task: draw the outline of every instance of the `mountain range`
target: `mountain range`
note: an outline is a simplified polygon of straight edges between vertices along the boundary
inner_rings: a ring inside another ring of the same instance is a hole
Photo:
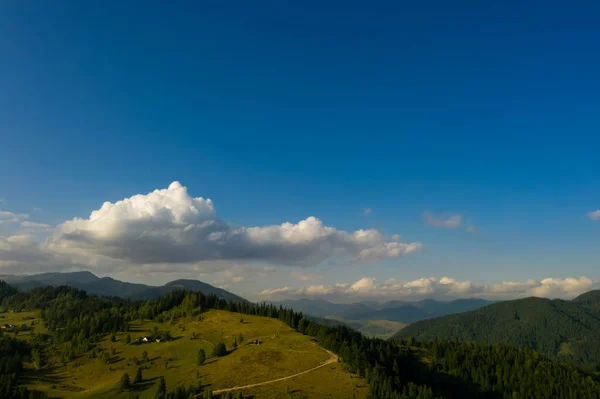
[[[451,301],[443,301],[428,299],[414,302],[400,301],[395,300],[383,303],[370,301],[348,304],[337,304],[321,299],[308,299],[290,300],[274,303],[289,307],[312,316],[327,318],[331,319],[364,321],[373,320],[383,320],[408,324],[421,320],[477,309],[495,302],[482,299],[473,298],[471,299],[459,299]]]
[[[246,299],[225,290],[197,280],[185,279],[175,280],[161,286],[152,286],[143,284],[124,282],[108,277],[101,278],[88,271],[60,273],[45,273],[30,275],[0,275],[0,280],[4,280],[12,286],[22,291],[27,291],[36,287],[65,285],[84,290],[90,294],[116,296],[138,300],[144,300],[153,299],[175,290],[182,290],[199,291],[205,294],[214,294],[224,299],[236,301],[246,301]]]

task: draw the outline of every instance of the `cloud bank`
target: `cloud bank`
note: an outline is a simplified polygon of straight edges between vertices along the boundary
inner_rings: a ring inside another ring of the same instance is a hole
[[[288,286],[281,288],[274,288],[261,291],[258,295],[263,297],[276,295],[280,297],[288,297],[292,298],[305,296],[326,297],[336,300],[384,299],[411,299],[434,298],[446,299],[462,297],[480,297],[492,299],[502,299],[531,296],[558,298],[571,298],[594,288],[594,282],[586,276],[563,278],[547,278],[540,280],[512,281],[505,281],[493,284],[481,284],[466,280],[461,281],[448,277],[437,278],[433,277],[425,277],[410,281],[402,281],[394,279],[388,279],[380,283],[374,278],[365,277],[351,284],[339,283],[331,285],[311,285],[293,289]]]

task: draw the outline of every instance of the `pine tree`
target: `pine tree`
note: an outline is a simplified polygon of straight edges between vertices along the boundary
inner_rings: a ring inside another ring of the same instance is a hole
[[[217,357],[221,357],[227,354],[227,350],[225,344],[222,342],[218,342],[214,349],[214,353]]]
[[[161,377],[159,381],[158,387],[155,395],[155,399],[166,399],[166,384],[164,378],[165,377]]]
[[[204,350],[202,349],[201,348],[198,352],[197,357],[197,365],[199,366],[203,365],[206,359],[206,355]]]
[[[122,391],[128,390],[131,386],[131,382],[128,373],[126,373],[122,375],[122,376],[119,383],[119,389]]]
[[[142,382],[143,380],[142,372],[142,368],[140,367],[138,367],[136,374],[134,378],[134,384],[137,384]]]

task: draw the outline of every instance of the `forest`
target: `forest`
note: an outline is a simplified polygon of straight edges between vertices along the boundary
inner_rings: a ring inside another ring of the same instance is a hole
[[[600,291],[591,291],[573,300],[568,301],[556,299],[528,298],[496,303],[476,310],[418,322],[407,327],[396,334],[396,338],[405,339],[412,337],[422,340],[430,340],[435,339],[466,342],[473,341],[491,344],[505,344],[532,349],[550,359],[572,363],[592,371],[600,367],[600,341],[597,336],[600,329]]]
[[[31,398],[44,397],[41,393],[30,392],[18,385],[23,373],[23,360],[34,358],[41,368],[49,342],[70,344],[56,347],[64,348],[61,356],[67,359],[90,352],[101,338],[119,332],[127,332],[131,321],[142,319],[172,321],[185,317],[202,317],[202,313],[210,308],[279,319],[300,333],[311,336],[323,347],[334,352],[351,371],[364,377],[368,381],[371,398],[524,398],[600,398],[600,384],[597,374],[581,371],[576,365],[555,362],[530,349],[521,349],[505,344],[483,344],[451,342],[447,340],[417,340],[411,337],[399,340],[384,340],[367,337],[345,326],[326,326],[307,319],[303,314],[280,306],[223,300],[215,295],[205,295],[201,292],[173,291],[155,300],[134,301],[111,297],[98,297],[77,289],[63,286],[38,288],[25,293],[16,293],[5,285],[1,285],[4,297],[0,306],[5,311],[18,311],[40,309],[43,320],[52,332],[50,336],[38,335],[27,343],[5,335],[1,337],[0,390],[2,398]],[[158,383],[156,398],[185,398],[196,396],[211,397],[210,389],[195,386],[185,387],[168,387]]]

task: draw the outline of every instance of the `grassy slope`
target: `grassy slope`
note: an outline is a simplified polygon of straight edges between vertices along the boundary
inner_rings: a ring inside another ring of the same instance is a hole
[[[152,327],[157,326],[160,331],[170,330],[176,341],[138,345],[125,345],[125,334],[118,334],[116,344],[106,339],[99,345],[107,350],[116,349],[116,358],[109,366],[99,359],[88,359],[86,354],[62,367],[54,357],[42,372],[30,370],[28,378],[30,387],[49,392],[53,397],[76,398],[129,398],[137,394],[142,398],[153,398],[159,377],[165,378],[168,389],[181,385],[197,384],[197,371],[203,385],[209,385],[211,390],[216,390],[258,383],[292,375],[315,367],[331,359],[331,355],[304,336],[275,319],[212,310],[204,314],[203,321],[179,320],[173,324],[146,322],[132,325],[131,337],[133,341],[146,335]],[[335,362],[292,379],[245,390],[244,395],[254,395],[259,398],[274,398],[284,396],[288,386],[298,397],[317,398],[349,398],[354,392],[358,398],[366,396],[367,389],[365,381],[349,374],[340,364]],[[144,350],[148,352],[150,360],[143,372],[144,382],[131,392],[119,393],[116,388],[119,378],[126,372],[133,378],[138,367],[127,359],[134,356],[141,358]],[[209,357],[213,345],[222,340],[231,350],[232,336],[240,333],[244,334],[244,343],[223,358],[209,358],[204,366],[197,367],[196,357],[199,349],[204,349]],[[254,338],[262,339],[263,345],[247,345]],[[202,340],[190,340],[191,332],[200,333]],[[164,364],[164,358],[171,359],[167,369]],[[245,323],[239,323],[242,316]]]
[[[41,318],[39,310],[34,311],[20,312],[13,313],[11,312],[0,313],[0,325],[9,324],[20,326],[24,324],[30,325],[33,320],[35,326],[31,326],[32,330],[28,331],[19,331],[16,337],[29,342],[32,332],[41,333],[48,333]],[[8,336],[14,336],[11,331]]]

